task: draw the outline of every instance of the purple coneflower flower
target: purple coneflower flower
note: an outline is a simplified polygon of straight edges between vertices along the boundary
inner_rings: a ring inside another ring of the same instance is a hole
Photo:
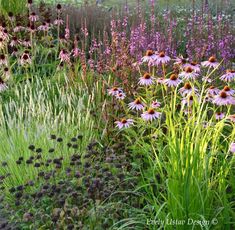
[[[117,93],[115,96],[117,99],[122,100],[126,97],[126,94],[123,92],[119,92],[121,93]]]
[[[179,65],[183,67],[184,68],[188,60],[188,58],[185,58],[182,56],[178,57],[175,59],[174,65]]]
[[[165,64],[169,62],[171,60],[169,56],[165,55],[165,52],[163,51],[161,52],[156,55],[156,59],[155,62],[157,65],[161,64]]]
[[[0,65],[7,65],[7,60],[4,54],[1,54],[0,57]]]
[[[153,101],[151,105],[152,108],[156,108],[160,107],[161,103],[156,100],[157,101]]]
[[[207,90],[207,94],[212,95],[210,96],[214,96],[218,94],[219,94],[220,90],[214,86],[210,86]]]
[[[221,91],[223,92],[220,92],[220,94],[215,96],[213,102],[215,104],[219,106],[224,105],[231,105],[235,103],[235,99],[232,96],[228,95],[225,91]]]
[[[220,78],[222,81],[229,82],[233,81],[235,78],[235,70],[228,70],[227,69],[226,74],[222,75]]]
[[[170,78],[169,79],[165,79],[164,84],[169,87],[176,87],[182,82],[178,77],[176,74],[171,74]]]
[[[159,112],[157,112],[153,109],[151,108],[149,109],[142,114],[141,115],[142,118],[147,121],[151,121],[160,117],[161,113]]]
[[[25,27],[22,26],[18,23],[17,23],[15,28],[13,30],[15,33],[18,32],[25,30]]]
[[[41,31],[48,31],[49,29],[49,25],[47,23],[43,22],[43,24],[38,27],[38,30]]]
[[[184,65],[185,68],[188,67],[192,68],[195,72],[200,72],[200,65],[196,62],[190,62],[192,63],[188,63]]]
[[[5,83],[2,79],[1,77],[0,79],[0,92],[1,92],[7,89],[7,85]]]
[[[122,119],[119,121],[114,122],[118,125],[115,126],[119,128],[119,129],[131,127],[129,126],[134,124],[132,123],[134,122],[133,119]]]
[[[70,56],[69,52],[68,52],[64,49],[62,49],[59,54],[59,57],[61,62],[65,62],[69,63],[70,61]]]
[[[233,122],[235,122],[235,114],[231,115],[229,115],[228,118],[230,120]]]
[[[0,37],[0,49],[4,48],[6,44],[6,41],[2,38],[4,37]]]
[[[154,62],[155,61],[157,56],[154,52],[155,51],[149,50],[147,50],[145,56],[141,59],[142,63],[149,62],[147,63],[151,62]]]
[[[149,73],[145,73],[139,80],[139,84],[142,85],[149,86],[147,85],[152,85],[154,83],[154,79],[153,78]]]
[[[20,59],[20,64],[22,65],[31,64],[32,61],[30,57],[28,52],[24,52]]]
[[[31,43],[29,39],[27,38],[21,43],[26,47],[30,47],[31,45]]]
[[[129,108],[133,110],[136,109],[134,110],[140,111],[138,110],[143,110],[144,109],[144,105],[141,101],[140,98],[137,98],[136,100],[130,103],[129,104]]]
[[[21,43],[17,38],[15,35],[13,38],[12,36],[12,41],[10,42],[10,46],[13,47],[19,45]]]
[[[157,83],[160,84],[164,84],[165,78],[161,77],[159,78],[157,78]]]
[[[222,120],[225,116],[226,115],[222,112],[217,112],[215,115],[216,120]]]
[[[231,143],[230,148],[230,152],[235,153],[235,143]]]
[[[114,96],[118,94],[118,93],[122,93],[123,92],[121,88],[116,87],[112,87],[114,88],[108,89],[108,94]]]
[[[29,17],[29,19],[31,22],[35,22],[38,21],[39,18],[38,15],[37,16],[35,12],[32,12]]]
[[[3,73],[5,78],[8,79],[9,79],[10,75],[10,71],[8,67],[6,67],[2,70],[5,71]]]
[[[216,68],[219,64],[216,60],[215,56],[211,56],[208,60],[209,61],[205,61],[201,63],[203,65],[201,66]]]
[[[197,93],[198,91],[198,89],[194,87],[193,89],[191,85],[188,81],[187,83],[185,83],[183,87],[179,89],[180,94],[183,96],[191,94],[192,92]]]
[[[220,92],[224,91],[228,94],[227,95],[233,96],[235,92],[235,90],[232,89],[228,86],[224,86],[223,90]]]
[[[195,97],[191,95],[189,96],[188,96],[184,98],[183,97],[181,104],[182,102],[182,106],[186,106],[184,105],[189,106],[191,106],[193,104]]]
[[[188,66],[186,67],[185,67],[184,71],[182,71],[179,75],[179,77],[181,77],[188,80],[194,80],[197,76],[198,78],[198,74],[194,71],[194,69],[189,66]]]
[[[54,25],[58,25],[59,26],[64,24],[64,21],[61,19],[57,18],[54,22]]]

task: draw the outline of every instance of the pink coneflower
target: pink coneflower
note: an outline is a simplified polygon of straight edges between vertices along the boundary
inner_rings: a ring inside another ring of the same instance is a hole
[[[61,62],[65,62],[69,63],[70,61],[70,54],[64,49],[62,49],[59,54],[59,57]]]
[[[235,153],[235,143],[231,143],[230,148],[230,152]]]
[[[171,74],[170,78],[169,79],[165,79],[164,84],[169,87],[176,87],[182,82],[178,77],[176,74]]]
[[[185,83],[183,87],[179,89],[180,94],[183,96],[188,95],[194,92],[195,93],[199,92],[198,91],[198,89],[194,87],[193,89],[191,85],[191,84],[187,82],[188,83]]]
[[[35,12],[32,12],[29,17],[29,19],[31,22],[35,22],[38,21],[39,18],[38,15],[37,16]]]
[[[222,120],[225,116],[226,115],[222,112],[217,112],[215,115],[216,120]]]
[[[188,60],[188,58],[185,58],[182,56],[178,57],[175,59],[174,65],[179,65],[183,67],[184,68]]]
[[[224,91],[228,94],[227,95],[233,96],[235,92],[235,90],[232,89],[228,86],[224,86],[223,90],[220,92]]]
[[[0,49],[4,48],[6,44],[6,41],[2,38],[4,37],[0,37]]]
[[[139,83],[137,84],[148,86],[148,85],[152,85],[154,83],[154,79],[153,78],[149,73],[146,73],[143,75],[144,76],[139,79]]]
[[[10,21],[13,22],[15,18],[14,19],[14,14],[11,12],[9,12],[8,15]]]
[[[31,41],[27,38],[22,42],[23,46],[28,47],[32,46],[31,45]]]
[[[108,89],[108,94],[114,96],[118,94],[118,93],[122,93],[123,92],[121,88],[116,87],[112,87],[114,88]]]
[[[3,65],[7,65],[7,60],[4,54],[1,54],[0,57],[0,66]]]
[[[216,60],[215,56],[211,56],[208,60],[209,61],[205,61],[201,63],[202,66],[216,68],[219,64]]]
[[[159,112],[157,112],[153,109],[151,108],[149,109],[142,114],[141,115],[142,118],[147,121],[151,121],[160,117],[161,115],[161,113]]]
[[[32,61],[30,57],[28,52],[24,52],[20,59],[20,64],[22,65],[31,64]]]
[[[229,115],[228,118],[230,120],[233,122],[235,122],[235,114],[231,115]]]
[[[161,104],[161,103],[156,100],[157,101],[153,101],[151,105],[152,108],[159,108]]]
[[[123,92],[120,92],[116,94],[115,97],[119,100],[123,100],[126,96],[127,95]]]
[[[179,75],[179,77],[181,77],[188,80],[193,80],[198,77],[198,75],[194,70],[194,69],[189,66],[185,67],[184,71],[182,71]]]
[[[140,98],[137,98],[136,100],[130,103],[129,104],[129,108],[133,110],[136,109],[134,110],[140,111],[138,110],[143,110],[144,109],[144,105],[141,101]]]
[[[156,59],[155,62],[157,65],[161,64],[165,64],[169,62],[171,59],[170,57],[166,55],[164,51],[161,52],[156,55]]]
[[[54,25],[55,25],[59,26],[64,24],[64,21],[62,19],[58,18],[54,21]]]
[[[49,25],[47,23],[43,22],[43,24],[38,27],[38,30],[41,31],[48,31],[49,29]]]
[[[227,74],[225,74],[220,77],[221,80],[226,82],[230,82],[234,80],[235,80],[235,70],[227,70],[226,73]]]
[[[14,36],[13,38],[12,36],[12,41],[10,42],[10,46],[13,47],[19,45],[20,45],[21,42],[20,42],[16,36]]]
[[[185,68],[188,67],[192,68],[195,72],[200,72],[200,65],[196,62],[190,62],[192,63],[188,63],[184,65]]]
[[[189,95],[191,96],[186,96],[188,97],[183,98],[181,104],[182,102],[182,106],[186,106],[184,105],[189,106],[191,106],[193,104],[195,97],[196,96]]]
[[[10,71],[8,67],[6,67],[3,69],[3,73],[6,81],[6,79],[9,79],[10,75]]]
[[[207,90],[207,94],[214,96],[218,94],[219,94],[220,90],[214,86],[210,86]]]
[[[155,61],[157,56],[154,52],[155,51],[149,50],[147,50],[145,56],[141,59],[142,63],[149,62],[147,63],[151,62],[154,62]]]
[[[119,129],[131,127],[129,126],[133,125],[134,120],[132,119],[122,119],[119,121],[114,122],[118,125],[115,126],[119,128]]]
[[[159,78],[157,78],[157,83],[160,84],[164,84],[165,78],[161,77]]]
[[[228,95],[225,91],[221,91],[223,92],[220,92],[220,94],[215,96],[213,102],[215,104],[219,106],[224,105],[231,105],[235,103],[235,99],[232,96]]]
[[[21,26],[20,23],[17,23],[15,28],[13,30],[15,33],[18,32],[24,31],[25,29],[25,27]]]
[[[0,79],[0,92],[1,92],[7,89],[7,85],[5,83],[2,79],[1,77]]]

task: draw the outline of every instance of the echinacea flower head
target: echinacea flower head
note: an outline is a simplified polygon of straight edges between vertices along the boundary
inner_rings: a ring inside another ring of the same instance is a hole
[[[180,94],[183,96],[188,95],[194,92],[195,93],[199,92],[198,91],[198,90],[195,86],[194,89],[188,81],[187,83],[185,83],[183,87],[179,89]]]
[[[164,51],[162,51],[156,55],[156,59],[155,62],[157,65],[161,64],[165,64],[169,62],[171,59],[170,57],[166,55]]]
[[[127,128],[131,126],[132,125],[133,125],[134,120],[132,119],[126,119],[124,118],[119,121],[114,122],[118,125],[115,126],[118,127],[120,129]]]
[[[235,123],[235,114],[231,115],[230,116],[229,114],[228,119]]]
[[[158,119],[161,115],[161,113],[160,112],[156,112],[153,108],[150,108],[142,114],[141,115],[142,118],[147,121],[151,121],[155,119]]]
[[[3,65],[7,65],[7,60],[5,55],[3,54],[1,54],[0,57],[0,66]]]
[[[192,68],[195,72],[200,72],[200,65],[196,62],[191,62],[184,65],[185,68],[188,67]]]
[[[210,86],[207,90],[207,94],[212,95],[210,96],[214,96],[218,94],[219,94],[220,90],[214,86]]]
[[[165,78],[161,77],[159,78],[157,78],[157,83],[160,84],[164,84]]]
[[[112,87],[114,88],[108,89],[108,94],[114,96],[118,94],[118,93],[122,93],[123,92],[121,88],[116,87]]]
[[[235,153],[235,143],[231,143],[230,148],[230,152]]]
[[[215,56],[211,56],[208,60],[201,63],[202,66],[207,67],[214,68],[218,67],[219,64],[216,59]]]
[[[149,63],[150,63],[156,60],[156,56],[157,57],[153,50],[147,50],[145,56],[141,58],[143,59],[141,59],[142,63],[148,62]]]
[[[61,62],[65,62],[69,63],[70,61],[70,53],[68,52],[64,49],[62,49],[59,54],[59,57]]]
[[[138,84],[148,86],[153,84],[154,83],[154,79],[153,78],[149,73],[145,73],[139,80]]]
[[[174,65],[178,65],[183,67],[184,68],[188,60],[189,59],[182,57],[184,56],[179,56],[181,57],[177,57],[175,60]]]
[[[20,64],[22,65],[31,64],[32,61],[30,57],[28,52],[26,50],[22,55],[20,59]]]
[[[220,78],[221,80],[226,82],[230,82],[234,80],[235,80],[235,70],[226,70],[226,74],[222,75]]]
[[[188,95],[190,96],[188,96],[184,98],[183,97],[181,104],[182,102],[182,106],[186,106],[184,105],[189,106],[191,106],[196,98],[196,96]]]
[[[224,86],[223,90],[221,91],[225,91],[227,94],[228,95],[233,96],[235,92],[235,90],[232,89],[228,86]]]
[[[185,67],[184,71],[183,71],[179,74],[179,78],[180,77],[187,80],[194,80],[198,77],[198,73],[196,73],[194,69],[192,67],[188,66],[186,67]]]
[[[154,108],[159,108],[161,105],[161,103],[156,100],[152,102],[151,107]]]
[[[231,96],[226,93],[225,91],[221,91],[220,94],[215,96],[213,102],[215,104],[219,106],[226,105],[231,105],[235,103],[235,99]]]
[[[141,101],[140,98],[137,98],[136,100],[130,103],[129,104],[129,108],[133,110],[136,109],[134,110],[140,111],[138,110],[143,110],[144,109],[144,105]]]
[[[31,22],[35,22],[38,21],[39,18],[38,15],[37,16],[35,12],[32,12],[29,17],[29,19]]]
[[[215,115],[216,120],[222,120],[225,116],[226,115],[222,112],[217,112]]]
[[[114,96],[119,100],[123,100],[126,96],[127,95],[123,92],[119,92],[121,93],[118,93]]]
[[[7,85],[6,84],[3,80],[4,79],[0,78],[0,92],[5,91],[7,89]]]
[[[177,74],[171,74],[169,79],[165,79],[164,84],[169,87],[177,87],[182,81],[179,79]]]

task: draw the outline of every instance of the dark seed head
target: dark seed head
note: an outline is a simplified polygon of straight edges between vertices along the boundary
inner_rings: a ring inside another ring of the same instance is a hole
[[[35,147],[34,145],[31,145],[28,147],[30,151],[31,149],[32,151],[36,148]]]

